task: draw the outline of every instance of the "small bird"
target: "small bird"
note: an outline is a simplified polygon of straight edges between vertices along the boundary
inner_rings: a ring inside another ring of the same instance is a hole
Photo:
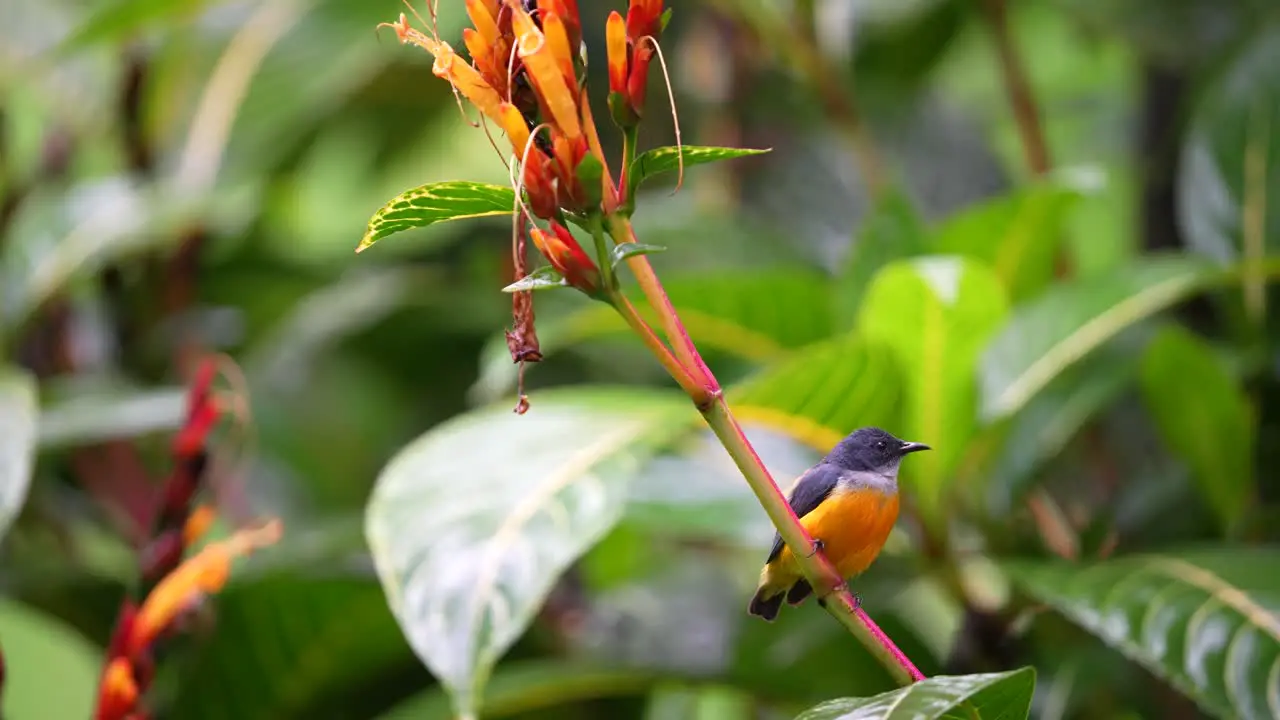
[[[789,503],[814,541],[814,551],[822,550],[844,579],[861,573],[876,559],[897,519],[899,508],[897,475],[902,458],[911,453],[931,449],[922,443],[904,441],[879,428],[865,427],[855,431],[839,442],[827,456],[800,476],[790,492]],[[794,556],[776,532],[774,544],[762,571],[758,588],[749,605],[749,613],[771,622],[776,618],[784,597],[790,605],[798,605],[811,594],[812,588],[801,572]]]

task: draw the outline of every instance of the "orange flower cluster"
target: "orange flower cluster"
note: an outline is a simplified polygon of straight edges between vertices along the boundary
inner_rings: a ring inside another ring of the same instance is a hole
[[[472,62],[464,62],[449,44],[411,27],[403,13],[393,27],[402,43],[416,45],[433,54],[433,74],[446,80],[489,120],[505,132],[517,162],[519,185],[528,200],[529,213],[554,223],[550,232],[533,232],[534,243],[572,285],[591,292],[598,288],[599,269],[563,226],[565,213],[577,215],[614,211],[620,203],[619,192],[610,174],[587,99],[581,24],[576,0],[464,0],[473,27],[463,30],[463,41]],[[633,126],[643,108],[649,62],[665,21],[662,0],[631,0],[625,24],[616,12],[610,21],[609,63],[611,84]]]

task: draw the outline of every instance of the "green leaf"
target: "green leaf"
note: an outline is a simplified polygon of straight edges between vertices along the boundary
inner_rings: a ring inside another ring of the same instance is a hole
[[[1062,243],[1064,228],[1069,212],[1095,179],[1081,172],[1059,172],[1050,178],[973,206],[948,220],[939,230],[935,240],[937,250],[943,253],[963,255],[981,260],[993,268],[1015,302],[1031,297],[1043,290],[1053,279],[1055,260]]]
[[[664,246],[629,242],[617,245],[613,250],[611,263],[615,268],[622,262],[631,257],[659,253],[668,249]]]
[[[1036,395],[1017,413],[1004,421],[1005,432],[998,455],[990,468],[985,471],[988,514],[993,517],[1008,516],[1038,478],[1038,472],[1047,463],[1062,453],[1085,424],[1109,406],[1126,390],[1137,375],[1137,351],[1126,347],[1100,351],[1058,376],[1041,392]]]
[[[1035,670],[1027,667],[1011,672],[954,676],[936,676],[903,688],[868,698],[845,698],[826,702],[797,716],[797,720],[892,720],[911,718],[918,720],[1011,720],[1028,717],[1035,686]]]
[[[836,289],[837,319],[841,327],[853,327],[865,292],[871,281],[882,268],[892,262],[928,252],[928,229],[909,198],[901,192],[895,191],[887,194],[879,201],[861,227],[848,257],[841,267],[839,283]]]
[[[389,695],[378,686],[387,675],[395,675],[416,664],[376,583],[364,578],[320,577],[286,571],[234,582],[211,601],[217,610],[217,629],[200,642],[177,688],[171,709],[192,720],[233,717],[248,720],[274,720],[331,715],[334,698],[342,698],[343,713],[368,718],[386,704]]]
[[[978,426],[976,416],[977,390],[975,371],[979,355],[989,337],[997,330],[1009,311],[1003,286],[989,269],[974,261],[956,257],[932,256],[890,264],[873,280],[860,310],[859,331],[866,339],[890,346],[896,354],[906,390],[905,417],[898,436],[932,445],[935,449],[904,464],[904,473],[912,483],[923,513],[932,521],[940,516],[947,481]]]
[[[1233,546],[1182,552],[1124,557],[1090,565],[1019,562],[1005,565],[1015,581],[1025,590],[1193,699],[1204,711],[1221,718],[1264,719],[1280,716],[1280,572],[1280,549]]]
[[[641,669],[601,667],[600,663],[568,662],[561,660],[540,660],[506,664],[495,673],[484,692],[485,718],[507,717],[564,706],[575,702],[599,698],[641,694],[660,679],[660,673]],[[439,690],[432,690],[407,700],[381,716],[378,720],[453,720],[447,695]]]
[[[1165,443],[1189,465],[1204,497],[1225,527],[1231,527],[1242,518],[1249,506],[1254,484],[1254,455],[1256,436],[1254,414],[1240,384],[1206,343],[1181,327],[1171,326],[1164,329],[1149,345],[1141,363],[1141,386],[1145,402]]]
[[[356,251],[363,251],[382,239],[399,232],[447,221],[489,216],[512,214],[515,202],[514,192],[510,187],[463,181],[455,181],[429,184],[405,191],[387,203],[374,214]]]
[[[569,287],[562,275],[550,265],[537,268],[524,277],[502,289],[503,293],[511,293]]]
[[[1215,275],[1210,267],[1189,257],[1167,256],[1145,259],[1106,273],[1055,285],[1035,300],[1020,307],[987,348],[981,362],[982,414],[990,421],[1016,413],[1057,376],[1124,329],[1184,299],[1203,287]]]
[[[1261,28],[1252,41],[1241,50],[1199,100],[1184,146],[1177,182],[1181,226],[1191,248],[1225,265],[1247,259],[1259,260],[1280,251],[1280,179],[1280,21]],[[1260,273],[1246,278],[1246,301],[1255,313],[1262,309],[1265,289]]]
[[[625,505],[628,480],[656,444],[686,426],[676,420],[689,414],[687,399],[666,393],[597,389],[588,391],[539,393],[527,415],[514,415],[507,404],[475,411],[438,426],[403,449],[381,472],[367,508],[366,535],[390,606],[415,652],[450,691],[458,715],[475,716],[489,674],[503,653],[521,636],[561,572],[614,526]]]
[[[65,401],[45,408],[40,412],[38,434],[40,447],[47,448],[93,443],[116,439],[132,438],[144,434],[177,430],[185,419],[186,389],[181,387],[139,390],[141,389],[76,393]]]
[[[717,351],[753,362],[766,362],[782,358],[791,350],[828,337],[832,329],[829,279],[816,273],[782,270],[763,272],[739,272],[697,276],[675,276],[664,281],[665,288],[694,341],[702,352]],[[612,307],[599,303],[575,306],[574,310],[558,317],[541,311],[538,317],[538,335],[545,355],[591,341],[621,335],[629,337],[632,331]],[[481,401],[494,401],[511,391],[516,382],[516,367],[511,361],[504,336],[495,336],[483,351],[481,374],[472,391]],[[633,286],[625,292],[636,303],[641,315],[661,334],[661,327],[656,315],[643,301],[643,293]],[[633,342],[638,352],[643,352],[638,341]]]
[[[894,356],[888,347],[868,342],[853,335],[807,346],[782,362],[776,363],[744,382],[731,388],[729,394],[735,413],[740,419],[783,432],[825,453],[846,434],[864,425],[894,426],[900,417],[898,409],[902,400],[902,384]]]
[[[5,598],[0,598],[0,626],[3,630],[4,695],[3,700],[4,715],[15,719],[36,718],[43,720],[80,720],[92,716],[101,663],[101,650],[67,625],[39,610]]]
[[[649,150],[637,156],[632,163],[628,177],[629,189],[638,189],[645,180],[662,173],[676,171],[680,166],[681,156],[685,168],[697,165],[770,152],[771,149],[755,149],[697,146],[684,146],[680,149],[672,145]]]
[[[36,443],[38,410],[35,380],[25,372],[15,368],[0,367],[0,539],[2,539],[10,523],[19,512],[25,500],[33,469]]]

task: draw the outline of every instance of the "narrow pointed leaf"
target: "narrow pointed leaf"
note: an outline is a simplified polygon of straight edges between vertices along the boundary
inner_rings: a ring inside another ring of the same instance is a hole
[[[562,275],[551,266],[541,266],[519,280],[503,288],[503,293],[511,293],[569,287]]]
[[[623,243],[616,246],[612,253],[612,263],[615,268],[620,263],[631,257],[659,253],[668,249],[664,246],[638,243]]]
[[[629,187],[636,190],[647,179],[662,173],[678,171],[682,156],[684,168],[697,165],[753,155],[767,153],[771,149],[756,149],[698,146],[684,146],[680,148],[673,146],[650,149],[636,157],[632,163],[628,179]]]
[[[1054,286],[1031,303],[1021,306],[986,349],[981,362],[982,414],[989,420],[1000,419],[1016,412],[1061,373],[1121,331],[1190,296],[1210,280],[1214,271],[1204,263],[1188,258],[1173,256],[1146,259],[1109,272]]]
[[[1003,287],[990,269],[975,261],[959,257],[931,256],[889,265],[872,281],[860,310],[859,331],[866,339],[889,346],[895,352],[906,390],[903,423],[895,434],[936,448],[903,464],[904,477],[915,493],[923,513],[930,521],[939,519],[946,484],[978,426],[976,418],[977,386],[975,372],[981,350],[1008,315],[1008,302]]]
[[[38,412],[35,382],[29,375],[18,369],[0,367],[0,539],[4,535],[10,523],[20,510],[25,500],[33,468],[37,433],[37,420]]]
[[[1261,719],[1280,717],[1280,572],[1280,548],[1249,548],[1236,546],[1165,554],[1124,557],[1090,565],[1019,562],[1005,565],[1017,585],[1193,699],[1203,710],[1219,718]]]
[[[956,720],[1014,720],[1028,718],[1035,685],[1035,670],[1028,667],[1011,672],[954,676],[936,676],[900,689],[867,698],[846,698],[825,702],[799,715],[796,720]]]
[[[374,214],[356,251],[363,251],[382,239],[399,232],[447,221],[508,214],[513,212],[515,197],[512,189],[504,186],[462,181],[453,181],[425,185],[405,191],[387,203]]]
[[[366,534],[388,602],[412,648],[451,693],[457,715],[476,716],[487,676],[505,651],[522,635],[560,574],[609,530],[621,515],[628,491],[628,480],[654,446],[687,426],[677,420],[689,414],[687,398],[664,393],[600,389],[589,391],[539,393],[526,416],[512,414],[509,402],[466,414],[434,429],[404,448],[381,472],[366,511]]]
[[[1253,488],[1256,430],[1252,410],[1240,384],[1206,343],[1179,326],[1170,326],[1162,331],[1148,346],[1141,363],[1141,385],[1144,400],[1162,437],[1171,450],[1189,465],[1204,497],[1225,527],[1231,527],[1247,510]]]

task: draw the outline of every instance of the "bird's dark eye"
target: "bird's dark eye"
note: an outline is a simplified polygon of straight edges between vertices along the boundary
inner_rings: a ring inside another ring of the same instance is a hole
[[[881,441],[877,441],[875,445],[877,449],[883,450],[886,448],[886,444],[882,439]]]

